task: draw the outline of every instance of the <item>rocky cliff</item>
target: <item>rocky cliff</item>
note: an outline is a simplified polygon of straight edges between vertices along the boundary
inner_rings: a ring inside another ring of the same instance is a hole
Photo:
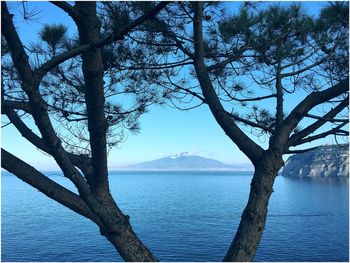
[[[282,176],[303,177],[312,177],[316,176],[327,177],[349,177],[349,146],[325,145],[309,151],[304,153],[296,154],[292,156],[286,161],[285,166],[282,171]]]

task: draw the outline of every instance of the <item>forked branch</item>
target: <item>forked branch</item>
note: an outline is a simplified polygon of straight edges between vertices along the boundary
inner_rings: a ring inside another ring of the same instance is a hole
[[[333,118],[346,107],[349,105],[349,97],[347,97],[344,100],[322,117],[320,118],[312,124],[300,131],[292,135],[288,140],[288,147],[294,146],[299,143],[298,142],[315,131],[326,123],[331,122],[335,119]]]
[[[278,131],[272,141],[272,145],[276,148],[282,145],[286,145],[288,139],[291,133],[302,119],[306,116],[311,109],[319,105],[348,92],[349,88],[349,77],[343,80],[337,84],[326,89],[322,91],[313,92],[309,95],[297,105],[283,122],[281,125],[282,128]]]

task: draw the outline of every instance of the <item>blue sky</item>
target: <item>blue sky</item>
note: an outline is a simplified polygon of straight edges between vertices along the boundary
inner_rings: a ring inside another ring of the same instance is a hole
[[[149,112],[144,115],[140,118],[141,132],[136,135],[129,134],[126,141],[110,151],[109,156],[109,167],[112,168],[122,165],[150,160],[186,151],[191,151],[196,154],[207,157],[217,159],[226,163],[236,164],[241,163],[249,163],[249,161],[223,132],[212,116],[207,106],[205,105],[189,111],[181,111],[165,106],[152,106]],[[58,167],[51,158],[40,152],[23,138],[19,134],[13,126],[6,126],[2,131],[2,147],[19,157],[40,170],[56,170]],[[33,2],[27,4],[28,8],[42,10],[37,19],[29,23],[17,18],[15,20],[21,37],[25,42],[34,41],[37,37],[37,33],[44,23],[64,23],[68,25],[73,24],[68,16],[57,8],[46,2],[38,3]],[[315,14],[325,2],[306,2],[305,6],[308,11]],[[332,143],[332,138],[323,141],[323,143]],[[296,98],[291,102],[295,103],[300,98]],[[266,147],[266,143],[262,140],[261,144]],[[19,5],[19,3],[12,3],[9,5]]]

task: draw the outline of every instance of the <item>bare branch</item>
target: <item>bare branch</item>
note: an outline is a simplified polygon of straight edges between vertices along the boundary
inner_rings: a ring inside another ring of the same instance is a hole
[[[52,153],[49,147],[46,146],[43,140],[30,129],[27,126],[19,117],[14,110],[9,109],[5,109],[3,113],[5,113],[11,122],[21,134],[21,135],[36,147],[45,152],[51,155]],[[92,169],[91,162],[90,158],[86,155],[76,155],[71,153],[67,153],[72,163],[82,171],[87,179],[89,180],[92,175]]]
[[[287,141],[289,136],[294,129],[300,121],[300,120],[304,118],[307,113],[313,108],[318,105],[323,103],[344,93],[348,92],[349,88],[349,78],[347,78],[335,85],[322,91],[313,92],[309,95],[297,105],[283,122],[281,125],[282,128],[278,130],[276,134],[272,139],[272,145],[278,148],[278,145],[284,145]]]
[[[288,140],[288,147],[295,145],[298,141],[314,132],[315,131],[327,122],[332,122],[334,121],[334,117],[340,112],[347,106],[349,105],[349,98],[347,97],[333,109],[331,110],[317,121],[310,125],[306,128],[292,135]],[[308,116],[311,114],[307,114],[304,116]]]
[[[71,6],[68,2],[62,1],[51,1],[49,2],[58,7],[64,11],[70,16],[71,16],[74,21],[77,21],[79,19],[79,15],[78,13],[73,6]]]
[[[43,193],[52,199],[83,216],[90,219],[100,225],[100,219],[95,215],[91,211],[84,201],[76,194],[58,184],[52,180],[45,176],[34,168],[15,156],[3,149],[1,149],[1,156],[2,160],[1,167],[12,173],[25,182],[29,184]]]
[[[303,153],[319,148],[317,147],[313,147],[311,148],[299,150],[289,150],[283,153],[288,154],[294,154]]]
[[[272,133],[275,131],[269,127],[266,126],[255,122],[253,122],[247,119],[242,118],[232,113],[228,112],[227,113],[235,120],[241,122],[252,127],[261,129],[267,132]]]
[[[327,58],[324,58],[312,64],[301,69],[297,71],[287,72],[289,73],[283,73],[281,74],[281,78],[289,77],[293,76],[298,75],[317,66],[323,63],[326,59]]]
[[[163,21],[157,18],[155,18],[153,19],[159,23],[159,24],[163,29],[164,34],[169,37],[173,40],[175,41],[176,45],[182,52],[188,56],[188,57],[193,59],[194,55],[194,54],[183,45],[185,43],[181,40],[179,40],[179,38]]]
[[[349,122],[349,119],[341,119],[337,118],[323,117],[311,114],[306,114],[306,117],[319,120],[323,120],[329,122],[335,123],[336,122]]]
[[[292,145],[295,146],[300,145],[305,143],[310,142],[327,137],[327,136],[336,134],[337,135],[345,136],[349,136],[349,132],[347,131],[341,130],[342,127],[346,125],[346,123],[343,123],[328,131],[312,136],[310,136],[300,140]]]
[[[233,99],[240,102],[246,102],[255,101],[259,101],[267,99],[276,97],[276,94],[270,94],[272,95],[261,96],[259,97],[247,98],[241,99],[243,98],[237,98],[235,97],[231,99]]]
[[[16,101],[2,100],[1,103],[1,108],[3,112],[6,109],[13,109],[22,110],[30,114],[31,110],[29,103],[24,101]]]
[[[185,91],[186,92],[197,98],[203,102],[203,103],[207,103],[206,102],[205,98],[204,98],[198,94],[199,93],[194,92],[188,88],[184,88],[180,86],[173,82],[169,76],[167,76],[168,79],[170,83],[174,86],[179,90]]]
[[[2,14],[1,22],[2,34],[5,38],[11,53],[12,59],[13,57],[13,62],[17,70],[20,75],[26,77],[24,78],[31,81],[28,84],[33,81],[33,73],[30,66],[29,62],[28,57],[24,49],[21,41],[19,37],[13,24],[13,15],[9,13],[6,2],[2,0],[1,5],[1,16]]]

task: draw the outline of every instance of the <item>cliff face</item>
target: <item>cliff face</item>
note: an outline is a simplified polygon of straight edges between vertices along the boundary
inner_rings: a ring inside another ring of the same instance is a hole
[[[326,146],[321,146],[313,150],[304,153],[296,154],[292,156],[287,160],[282,172],[282,176],[303,177],[311,177],[315,176],[328,177],[349,177],[349,146],[328,145]]]

